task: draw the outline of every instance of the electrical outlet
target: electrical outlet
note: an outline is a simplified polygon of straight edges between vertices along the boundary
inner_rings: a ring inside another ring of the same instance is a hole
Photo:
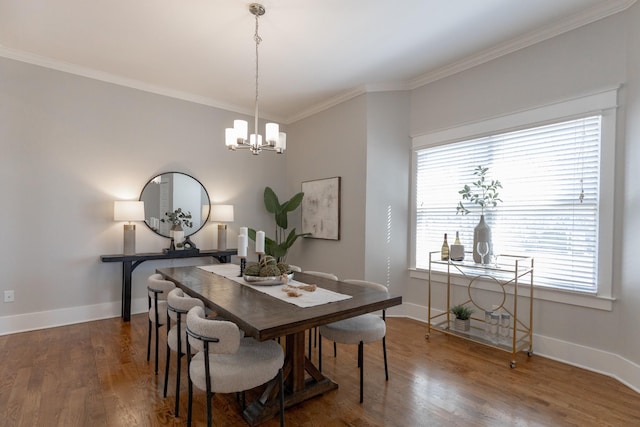
[[[7,303],[14,302],[15,299],[14,290],[5,290],[4,293],[4,302]]]

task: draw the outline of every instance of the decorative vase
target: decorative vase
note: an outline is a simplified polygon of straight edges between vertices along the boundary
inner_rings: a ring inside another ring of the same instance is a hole
[[[454,321],[454,329],[458,331],[467,332],[470,330],[470,319],[461,319],[455,318]]]
[[[171,229],[171,236],[175,243],[176,249],[182,249],[184,248],[183,244],[184,238],[184,232],[181,226],[182,225],[176,224],[178,225],[174,225]]]
[[[492,247],[491,230],[489,226],[485,221],[484,215],[481,215],[479,222],[474,229],[473,252],[473,259],[475,263],[482,263],[482,256],[478,253],[477,248],[477,243],[483,241],[488,242],[489,246],[489,252],[485,257],[489,257],[492,252]]]

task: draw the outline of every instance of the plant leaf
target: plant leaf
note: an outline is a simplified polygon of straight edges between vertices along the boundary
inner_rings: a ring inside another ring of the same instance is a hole
[[[280,204],[277,196],[271,188],[267,186],[264,191],[264,201],[265,207],[269,213],[277,213],[280,209]]]

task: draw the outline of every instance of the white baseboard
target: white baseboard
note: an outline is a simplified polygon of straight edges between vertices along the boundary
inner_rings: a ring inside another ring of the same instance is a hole
[[[11,316],[0,317],[0,336],[10,334],[43,329],[116,317],[120,317],[121,313],[121,306],[120,302],[113,302],[109,303],[97,304],[92,305],[29,313]],[[148,311],[146,298],[132,299],[132,314],[142,313]]]
[[[602,374],[614,378],[640,394],[640,365],[626,359],[619,355],[593,348],[541,335],[534,333],[533,342],[534,355],[540,355],[564,363]],[[400,317],[408,317],[426,324],[427,314],[427,307],[409,303],[403,303],[402,306],[396,308],[392,315]],[[435,311],[432,315],[438,314],[442,311]]]
[[[555,360],[612,377],[640,394],[640,366],[616,354],[540,335],[534,333],[534,353]],[[115,317],[119,317],[121,309],[119,301],[86,306],[0,317],[0,336],[16,333],[49,328]],[[427,313],[427,307],[409,303],[404,303],[398,307],[394,307],[387,311],[388,316],[406,317],[426,323]],[[132,314],[143,313],[147,311],[147,298],[140,298],[132,301]]]

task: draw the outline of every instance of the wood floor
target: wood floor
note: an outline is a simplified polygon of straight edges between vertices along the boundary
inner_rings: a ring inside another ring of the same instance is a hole
[[[338,345],[338,359],[333,358],[330,344],[324,345],[323,370],[340,384],[339,389],[286,410],[287,426],[560,426],[625,426],[640,425],[640,395],[613,379],[537,356],[520,355],[515,370],[508,367],[510,356],[506,353],[435,333],[429,342],[424,340],[425,325],[408,319],[388,318],[387,340],[390,372],[390,380],[385,383],[381,345],[377,343],[365,346],[365,383],[364,404],[358,403],[357,347]],[[135,315],[130,323],[112,319],[0,337],[0,426],[182,426],[186,424],[186,383],[181,394],[181,418],[173,417],[175,372],[170,377],[168,398],[162,398],[163,370],[157,377],[153,372],[153,364],[146,361],[146,315]],[[234,398],[217,395],[214,399],[214,426],[245,426]],[[198,391],[194,407],[195,426],[205,425],[205,399]],[[263,426],[277,426],[277,420],[269,420]],[[162,350],[160,361],[162,368],[165,354]]]

